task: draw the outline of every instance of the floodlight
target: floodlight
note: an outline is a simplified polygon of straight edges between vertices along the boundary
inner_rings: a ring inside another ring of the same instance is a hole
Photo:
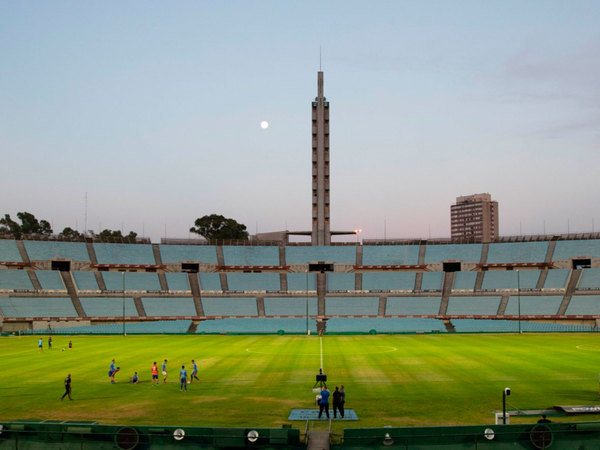
[[[394,442],[389,433],[386,433],[382,442],[384,446],[390,446],[394,444]]]
[[[174,429],[173,435],[174,439],[178,441],[182,440],[183,439],[185,435],[185,431],[183,429],[179,428],[175,430]]]
[[[258,440],[259,436],[259,434],[256,430],[252,430],[247,433],[247,439],[250,443],[254,443]]]

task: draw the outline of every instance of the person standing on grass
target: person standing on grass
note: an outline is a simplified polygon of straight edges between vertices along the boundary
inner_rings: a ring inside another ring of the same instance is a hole
[[[43,351],[43,339],[40,337],[38,341],[38,347],[39,351]]]
[[[154,362],[151,368],[152,380],[152,385],[154,385],[158,386],[158,367],[156,362]]]
[[[341,384],[340,391],[340,402],[339,409],[341,418],[344,418],[346,395],[343,384],[342,386]]]
[[[65,391],[61,398],[61,402],[64,398],[64,397],[68,395],[70,401],[71,399],[72,401],[71,394],[71,374],[69,373],[67,377],[66,377],[64,381]]]
[[[198,382],[199,381],[199,377],[198,379],[197,374],[198,368],[197,370],[197,365],[193,359],[192,361],[192,371],[190,379],[190,383],[194,383],[193,382],[195,378]]]
[[[182,365],[182,367],[180,371],[180,390],[183,390],[185,387],[185,391],[187,391],[187,372],[184,365]]]
[[[116,367],[115,359],[112,359],[112,360],[108,374],[110,379],[111,384],[115,384],[115,377],[116,373],[120,370],[120,367]]]
[[[167,359],[165,359],[162,365],[162,374],[164,378],[163,379],[163,383],[166,383],[167,375]]]
[[[329,399],[330,393],[326,386],[327,385],[324,385],[321,391],[321,398],[319,402],[319,413],[318,417],[320,420],[323,412],[324,410],[328,419],[330,418],[329,413]]]
[[[72,348],[72,342],[73,341],[69,340],[69,343],[68,346],[70,352]]]
[[[341,393],[338,386],[336,386],[335,389],[334,393],[332,394],[333,400],[333,411],[334,419],[338,418],[337,417],[337,412],[341,405]],[[343,418],[343,409],[340,409],[340,417]]]
[[[48,349],[51,349],[52,347],[52,338],[50,335],[48,338]]]

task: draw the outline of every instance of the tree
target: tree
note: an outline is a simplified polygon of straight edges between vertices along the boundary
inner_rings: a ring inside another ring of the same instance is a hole
[[[84,234],[72,229],[73,228],[67,227],[63,229],[63,231],[57,236],[60,238],[72,240],[80,240],[84,238]]]
[[[0,219],[0,234],[12,235],[15,239],[19,239],[24,235],[51,235],[53,231],[49,222],[45,220],[38,221],[33,214],[26,212],[18,212],[17,216],[21,223],[20,225],[16,222],[12,220],[9,214],[5,214],[4,218]]]
[[[105,229],[95,236],[101,239],[113,239],[115,238],[120,239],[124,239],[132,241],[136,241],[137,236],[137,232],[130,231],[128,235],[124,236],[120,230],[113,230]]]
[[[218,240],[248,240],[248,233],[245,225],[239,223],[233,219],[227,218],[221,215],[212,214],[197,218],[194,223],[195,227],[190,227],[190,232],[191,232],[201,235],[209,241]]]

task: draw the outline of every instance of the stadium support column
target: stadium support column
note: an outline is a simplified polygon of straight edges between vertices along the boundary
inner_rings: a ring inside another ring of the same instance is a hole
[[[329,103],[324,96],[323,81],[323,71],[318,71],[318,95],[312,103],[312,228],[311,241],[312,245],[330,245],[331,241],[330,224],[329,157]]]

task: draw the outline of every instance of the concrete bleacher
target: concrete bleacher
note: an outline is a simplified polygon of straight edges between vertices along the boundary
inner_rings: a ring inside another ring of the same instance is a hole
[[[202,291],[222,291],[222,288],[219,273],[199,273],[198,275],[200,286]]]
[[[258,333],[270,334],[277,333],[281,330],[285,333],[306,333],[306,328],[307,322],[305,318],[254,318],[250,319],[240,318],[228,318],[224,319],[206,320],[200,322],[197,327],[196,333]],[[308,328],[312,333],[316,333],[316,325],[314,320],[308,319]],[[260,352],[260,349],[256,349],[255,352]],[[252,353],[251,349],[248,353]]]
[[[190,288],[187,273],[166,273],[165,275],[169,291],[190,291]]]
[[[573,295],[564,314],[568,316],[573,315],[600,315],[600,295]]]
[[[439,313],[441,302],[441,297],[388,297],[385,315],[438,315]]]
[[[362,286],[362,290],[375,291],[395,290],[404,291],[413,291],[415,283],[415,272],[369,272],[363,274]]]
[[[369,333],[373,330],[377,333],[397,333],[442,332],[446,332],[443,322],[440,320],[428,318],[332,318],[328,320],[327,327],[328,333],[358,332]],[[380,346],[372,348],[370,351],[375,352],[393,351],[393,347]]]
[[[0,239],[0,261],[5,262],[23,262],[23,260],[20,253],[15,240]]]
[[[553,254],[552,260],[562,260],[577,257],[583,257],[600,258],[600,239],[588,239],[584,240],[561,240],[557,241]]]
[[[156,261],[154,255],[151,244],[123,244],[101,243],[94,243],[93,246],[98,264],[129,265],[155,265]]]
[[[25,240],[23,243],[29,258],[32,261],[41,260],[64,259],[68,259],[74,261],[91,261],[85,243],[81,242],[40,241],[33,241]]]
[[[477,277],[477,272],[471,272],[473,271],[465,272],[461,271],[455,273],[455,276],[453,290],[466,290],[473,291],[475,288],[475,284]]]
[[[250,298],[246,297],[240,298],[213,298],[207,297],[202,299],[202,303],[205,315],[206,316],[258,316],[258,311],[256,298]]]
[[[496,315],[498,311],[501,299],[501,297],[495,296],[488,297],[450,297],[448,302],[447,315]]]
[[[552,270],[548,270],[543,288],[544,289],[565,289],[566,285],[571,269],[554,269]]]
[[[287,285],[288,291],[316,291],[316,275],[313,273],[287,273]]]
[[[126,291],[157,291],[161,290],[160,282],[156,273],[144,272],[101,272],[103,278],[108,291],[122,291],[124,286]]]
[[[313,297],[306,298],[280,297],[268,297],[264,299],[264,303],[265,315],[270,316],[300,315],[306,315],[307,311],[307,302],[308,304],[308,315],[312,316],[317,315],[318,310],[317,305],[317,299]]]
[[[520,315],[557,315],[563,298],[562,296],[520,296],[520,301],[518,296],[510,296],[505,310],[504,315],[519,315],[519,301],[520,303]]]
[[[0,290],[33,290],[34,288],[29,276],[25,270],[0,270]]]
[[[5,318],[30,317],[77,317],[78,315],[70,298],[48,297],[43,298],[17,297],[4,298],[0,297],[0,311]]]
[[[40,270],[36,270],[35,273],[38,280],[40,284],[42,289],[47,290],[66,290],[66,289],[58,271],[50,271],[46,270],[44,271]]]
[[[481,244],[456,244],[436,245],[428,244],[425,248],[425,263],[433,263],[454,260],[469,262],[479,262],[481,258],[483,245]]]
[[[579,281],[577,288],[582,290],[593,289],[600,289],[600,268],[591,268],[582,270],[582,275]]]
[[[167,334],[171,333],[176,334],[186,333],[190,327],[192,320],[159,320],[161,321],[141,322],[127,322],[124,326],[123,323],[102,323],[93,325],[89,325],[66,327],[32,331],[32,334],[47,334],[49,333],[63,335],[92,334],[122,334],[125,327],[126,334]]]
[[[309,262],[325,261],[329,262],[355,264],[356,262],[356,247],[352,246],[290,246],[285,249],[286,261],[287,264],[305,264]]]
[[[514,333],[519,331],[519,322],[506,320],[478,319],[453,319],[452,324],[454,325],[456,332],[465,333],[472,332],[476,333],[485,332],[500,333],[509,332]],[[524,332],[585,332],[594,331],[593,327],[586,325],[565,324],[557,323],[545,323],[521,321],[521,330]]]
[[[351,291],[355,290],[356,277],[354,273],[329,273],[327,276],[327,291]]]
[[[94,272],[88,271],[74,271],[70,273],[72,273],[77,289],[81,291],[90,290],[97,291],[95,290],[100,290]]]
[[[176,298],[171,297],[167,298],[142,298],[142,303],[147,317],[148,316],[196,316],[197,314],[193,299],[188,297]]]
[[[510,263],[543,262],[545,259],[549,243],[548,241],[535,241],[533,242],[519,242],[493,243],[489,244],[487,259],[487,264]]]
[[[517,289],[517,271],[492,271],[490,272],[485,272],[482,285],[482,290],[490,290],[513,289]]]
[[[422,280],[421,289],[423,291],[441,291],[444,274],[443,272],[424,272],[422,276]]]
[[[229,291],[280,291],[281,289],[280,277],[278,273],[227,273],[227,280]]]
[[[354,297],[327,297],[325,301],[325,311],[327,315],[339,315],[343,316],[352,315],[378,315],[379,298],[375,297],[362,297],[358,298]]]
[[[223,246],[222,248],[224,263],[227,266],[280,266],[279,255],[279,247],[275,246]]]
[[[161,258],[163,263],[194,262],[216,264],[218,263],[216,248],[216,246],[208,245],[167,245],[161,244],[159,247]]]
[[[124,298],[104,297],[81,297],[80,301],[84,311],[87,316],[96,317],[119,317],[123,316],[123,300],[125,303],[125,316],[129,317],[138,315],[133,299],[129,297]]]
[[[381,246],[364,246],[363,248],[362,265],[417,265],[419,256],[419,245],[383,245]]]

